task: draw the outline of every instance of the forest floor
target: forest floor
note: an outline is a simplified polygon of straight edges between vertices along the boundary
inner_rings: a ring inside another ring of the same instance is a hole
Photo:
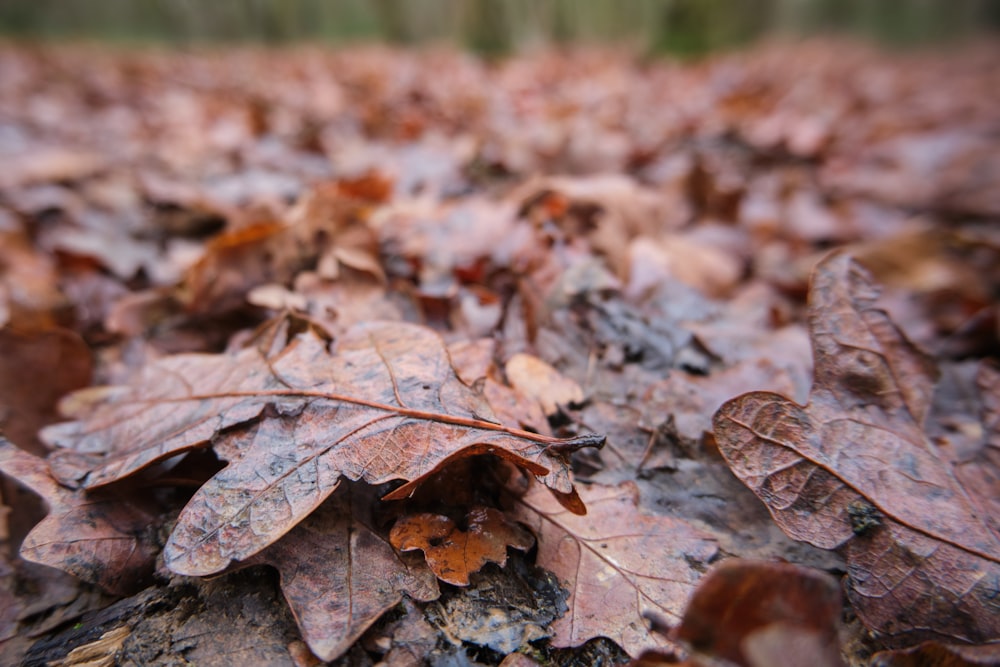
[[[1000,46],[983,42],[932,52],[884,53],[855,42],[775,43],[686,63],[597,49],[542,52],[489,61],[447,50],[399,51],[380,47],[260,49],[130,50],[78,45],[0,44],[0,604],[0,663],[34,665],[600,665],[835,665],[1000,665]]]

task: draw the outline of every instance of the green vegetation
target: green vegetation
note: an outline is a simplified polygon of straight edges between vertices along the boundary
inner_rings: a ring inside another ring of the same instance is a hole
[[[537,44],[585,41],[622,42],[657,51],[699,53],[737,45],[770,33],[808,34],[826,30],[854,33],[896,44],[920,44],[964,37],[1000,27],[1000,0],[214,0],[6,0],[0,4],[0,33],[15,37],[182,43],[249,41],[280,43],[295,41],[345,42],[375,38],[408,45],[441,41],[459,43],[485,53],[500,53]]]

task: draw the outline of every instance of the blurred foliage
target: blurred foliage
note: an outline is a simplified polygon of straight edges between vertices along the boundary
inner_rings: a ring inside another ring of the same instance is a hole
[[[21,38],[74,39],[182,43],[248,41],[279,43],[295,41],[339,42],[376,39],[408,45],[442,41],[462,44],[484,53],[500,53],[541,44],[586,41],[625,43],[647,49],[677,53],[699,53],[735,46],[767,34],[779,33],[799,35],[830,31],[858,34],[894,44],[919,44],[965,37],[1000,27],[1000,0],[213,0],[1,0],[0,5],[0,33]]]

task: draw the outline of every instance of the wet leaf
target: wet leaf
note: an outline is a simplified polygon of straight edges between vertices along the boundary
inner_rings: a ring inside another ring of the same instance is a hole
[[[969,667],[988,666],[1000,664],[1000,643],[973,646],[965,645],[944,644],[931,641],[905,649],[879,652],[872,657],[871,667]]]
[[[371,525],[371,508],[378,499],[370,487],[350,484],[337,492],[282,540],[249,559],[246,564],[267,563],[279,570],[282,590],[311,650],[323,660],[332,660],[340,655],[385,612],[401,601],[404,595],[423,602],[436,599],[439,594],[436,578],[418,556],[397,554],[388,541]]]
[[[202,446],[224,429],[243,423],[259,415],[266,401],[257,399],[252,393],[284,386],[274,378],[258,348],[250,347],[229,355],[187,354],[168,357],[142,367],[130,386],[92,388],[69,396],[64,402],[64,413],[79,420],[50,426],[41,432],[42,440],[58,449],[49,457],[53,473],[63,484],[95,488],[128,476],[156,462],[195,447]]]
[[[92,367],[91,354],[83,340],[72,331],[56,328],[30,333],[4,328],[0,330],[0,430],[21,448],[40,455],[45,451],[36,437],[39,427],[57,420],[56,404],[62,395],[85,386],[90,382]],[[25,390],[24,380],[27,376],[34,378],[30,392]]]
[[[375,484],[398,479],[409,481],[387,497],[404,498],[421,479],[454,458],[489,452],[508,459],[538,476],[579,512],[582,508],[574,493],[567,462],[560,452],[602,443],[596,435],[563,440],[506,427],[496,422],[484,397],[458,380],[442,340],[429,329],[402,323],[366,323],[342,335],[331,355],[325,341],[310,331],[302,334],[279,354],[267,359],[253,346],[232,355],[180,355],[148,367],[135,386],[98,396],[84,420],[57,427],[46,434],[55,442],[76,449],[63,451],[52,463],[64,478],[82,478],[88,487],[110,482],[173,454],[214,440],[215,451],[230,464],[200,488],[181,514],[164,553],[167,565],[181,574],[209,574],[225,568],[231,560],[242,560],[275,541],[324,501],[344,477]],[[221,434],[220,430],[256,418],[267,404],[274,404],[262,421]]]
[[[149,527],[154,524],[156,517],[150,506],[125,496],[93,497],[82,491],[70,491],[62,487],[52,478],[44,461],[18,449],[0,437],[0,470],[43,497],[49,508],[49,514],[26,536],[19,553],[27,560],[63,570],[114,593],[127,594],[151,574],[157,548]]]
[[[522,528],[507,521],[503,513],[496,509],[485,507],[472,507],[465,516],[465,528],[460,527],[450,518],[441,514],[423,513],[404,516],[395,523],[390,534],[390,541],[395,548],[403,552],[422,550],[428,565],[438,578],[448,583],[461,586],[468,585],[470,574],[478,571],[489,562],[506,565],[508,546],[524,551],[528,550],[534,543],[533,537]]]
[[[558,647],[577,646],[595,637],[608,637],[632,655],[664,643],[647,629],[644,615],[651,612],[677,620],[700,575],[700,570],[718,553],[715,540],[700,529],[680,518],[645,514],[640,511],[638,489],[632,482],[616,486],[593,485],[579,489],[588,510],[586,518],[574,515],[561,506],[539,484],[532,485],[525,495],[513,501],[511,516],[525,524],[534,532],[538,543],[537,564],[554,573],[569,592],[568,611],[551,626],[554,633],[553,645]]]
[[[889,635],[940,636],[978,642],[1000,636],[996,591],[1000,576],[1000,542],[986,521],[983,502],[957,481],[949,462],[922,431],[936,376],[934,364],[899,331],[885,313],[872,306],[878,293],[866,273],[844,253],[835,253],[816,267],[811,285],[809,320],[815,360],[815,379],[808,406],[803,407],[777,394],[755,391],[727,402],[714,416],[715,436],[732,470],[766,503],[776,522],[792,537],[829,549],[841,548],[848,563],[848,595],[866,626]]]
[[[752,667],[766,667],[777,664],[804,667],[838,667],[842,665],[838,643],[838,629],[842,608],[840,592],[837,582],[824,573],[792,564],[731,560],[718,565],[702,578],[688,604],[681,622],[671,636],[689,645],[698,653]]]

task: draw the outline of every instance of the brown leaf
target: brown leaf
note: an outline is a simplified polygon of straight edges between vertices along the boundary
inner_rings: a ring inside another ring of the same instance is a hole
[[[90,381],[92,366],[90,351],[82,339],[72,331],[56,328],[25,334],[9,328],[0,329],[0,430],[21,448],[41,455],[45,450],[35,437],[39,427],[57,420],[56,407],[58,399],[68,392],[86,386]],[[25,379],[32,378],[30,391],[26,390]]]
[[[838,667],[842,664],[838,644],[838,626],[842,608],[839,588],[835,580],[819,571],[791,564],[734,560],[729,560],[717,565],[701,579],[672,637],[688,644],[697,652],[750,667],[766,667],[776,664],[806,667]]]
[[[157,548],[148,530],[156,517],[148,506],[121,495],[105,498],[90,496],[84,491],[67,491],[52,478],[44,461],[18,449],[0,437],[0,471],[41,495],[51,511],[25,538],[20,553],[27,560],[63,570],[114,593],[124,594],[132,592],[136,585],[151,574]]]
[[[80,420],[47,427],[39,434],[44,442],[62,449],[49,456],[53,474],[64,484],[89,488],[101,486],[133,474],[145,467],[183,451],[205,444],[222,430],[258,416],[266,403],[251,393],[283,386],[274,377],[260,351],[251,346],[230,355],[188,354],[171,356],[143,366],[131,386],[92,388],[70,395],[64,403],[64,413]]]
[[[218,455],[231,463],[199,489],[180,516],[164,553],[167,565],[180,574],[209,574],[225,568],[231,560],[244,560],[277,539],[323,502],[344,476],[376,484],[398,479],[409,481],[386,498],[404,498],[422,478],[456,458],[489,452],[508,459],[543,479],[570,506],[583,511],[572,487],[569,467],[561,452],[604,442],[598,435],[561,440],[499,425],[484,398],[458,379],[441,338],[428,328],[402,323],[374,322],[356,326],[339,338],[332,356],[325,341],[311,331],[299,335],[284,351],[267,359],[253,346],[231,355],[179,355],[147,367],[136,385],[99,396],[87,410],[88,418],[47,431],[50,440],[67,447],[52,463],[63,479],[82,479],[88,487],[109,483],[164,458],[212,440]],[[258,417],[266,404],[274,404],[262,421],[220,435],[221,430]]]
[[[589,509],[586,517],[575,516],[559,505],[541,486],[534,484],[524,496],[515,499],[510,516],[530,527],[538,541],[537,565],[553,572],[569,591],[568,612],[551,626],[554,633],[553,645],[558,647],[577,646],[594,637],[609,637],[634,656],[644,649],[658,647],[662,642],[647,629],[643,616],[651,612],[678,619],[703,566],[717,554],[716,541],[706,533],[680,518],[643,514],[638,511],[638,488],[628,482],[616,487],[597,485],[581,488],[579,493]]]
[[[372,488],[351,484],[336,493],[317,510],[292,530],[287,537],[251,558],[245,564],[266,563],[278,569],[283,593],[311,650],[324,661],[336,659],[384,613],[402,600],[405,595],[420,601],[435,600],[440,593],[434,575],[419,558],[397,554],[388,541],[372,528],[370,513],[376,498]]]
[[[505,364],[505,372],[513,388],[525,395],[538,401],[546,415],[553,415],[558,411],[559,407],[583,402],[584,394],[578,383],[564,376],[549,364],[535,356],[523,353],[519,353],[512,356]]]
[[[700,442],[704,433],[711,431],[711,414],[735,393],[756,388],[764,388],[791,393],[795,391],[795,385],[787,370],[769,359],[763,358],[738,362],[730,367],[707,376],[700,376],[679,371],[671,373],[668,377],[650,387],[642,398],[643,413],[642,422],[651,429],[662,423],[666,416],[673,415],[678,435],[689,445]]]
[[[1000,635],[995,587],[1000,573],[1000,542],[987,524],[982,503],[957,481],[948,462],[921,430],[936,375],[933,363],[910,343],[883,312],[872,307],[877,294],[866,273],[844,253],[834,253],[815,268],[810,296],[810,323],[815,362],[815,378],[809,404],[804,408],[779,395],[765,392],[747,393],[725,404],[714,417],[716,440],[733,471],[767,504],[776,522],[792,537],[827,549],[842,548],[848,563],[848,595],[866,625],[888,635],[937,635],[978,642]]]
[[[58,287],[58,276],[53,258],[32,247],[28,234],[0,227],[0,326],[12,326],[22,329],[44,329],[52,326],[59,311],[66,308],[66,299]]]
[[[528,550],[534,543],[533,537],[522,528],[507,521],[505,515],[496,509],[485,507],[472,507],[465,517],[466,528],[461,528],[450,518],[441,514],[423,513],[401,517],[395,524],[390,534],[390,541],[395,548],[403,552],[417,550],[423,551],[427,564],[439,579],[454,585],[464,586],[469,584],[469,574],[478,571],[489,562],[506,565],[508,546],[524,551]]]
[[[994,666],[1000,663],[1000,643],[973,646],[946,644],[930,641],[917,646],[899,650],[878,652],[872,658],[871,667],[961,667]]]

